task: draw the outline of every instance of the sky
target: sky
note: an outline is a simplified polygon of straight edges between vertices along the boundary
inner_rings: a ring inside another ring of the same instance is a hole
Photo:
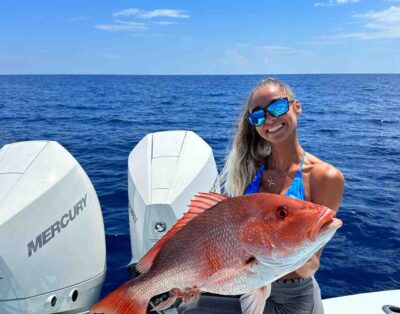
[[[372,73],[400,73],[400,0],[229,0],[168,1],[113,0],[106,1],[96,0],[38,0],[32,1],[0,0],[0,74],[229,74]]]

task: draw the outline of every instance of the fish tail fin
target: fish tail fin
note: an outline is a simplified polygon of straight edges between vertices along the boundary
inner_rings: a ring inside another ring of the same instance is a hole
[[[90,313],[95,314],[99,313],[100,314],[146,314],[148,304],[149,300],[145,299],[142,297],[135,296],[132,290],[133,287],[127,283],[117,289],[111,293],[106,297],[97,303],[91,308]]]

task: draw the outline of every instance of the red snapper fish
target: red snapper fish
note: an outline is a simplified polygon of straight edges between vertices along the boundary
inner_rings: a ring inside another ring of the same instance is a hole
[[[321,248],[331,239],[338,228],[342,226],[341,220],[334,218],[335,212],[327,207],[275,194],[259,193],[230,198],[216,193],[200,193],[192,199],[189,210],[149,251],[135,266],[141,275],[124,284],[92,307],[91,313],[122,314],[145,314],[151,297],[170,291],[170,297],[157,306],[156,310],[162,310],[171,306],[178,297],[185,301],[204,292],[225,295],[242,295],[240,299],[243,314],[262,313],[271,289],[271,282],[301,267]]]

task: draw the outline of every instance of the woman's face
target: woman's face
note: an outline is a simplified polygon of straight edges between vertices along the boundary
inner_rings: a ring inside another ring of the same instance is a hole
[[[255,128],[257,133],[264,139],[270,142],[271,144],[278,143],[287,139],[291,136],[295,136],[295,131],[297,127],[297,117],[301,112],[301,107],[299,102],[296,100],[289,103],[289,111],[281,116],[277,117],[274,117],[267,113],[267,118],[264,124]],[[288,96],[280,87],[267,85],[257,89],[254,93],[249,105],[249,113],[260,108],[265,108],[274,100],[281,98],[288,97]]]

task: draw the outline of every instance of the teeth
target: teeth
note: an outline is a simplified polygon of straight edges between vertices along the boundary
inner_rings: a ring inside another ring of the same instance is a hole
[[[274,132],[283,127],[283,124],[279,125],[275,127],[268,130],[268,132]]]

